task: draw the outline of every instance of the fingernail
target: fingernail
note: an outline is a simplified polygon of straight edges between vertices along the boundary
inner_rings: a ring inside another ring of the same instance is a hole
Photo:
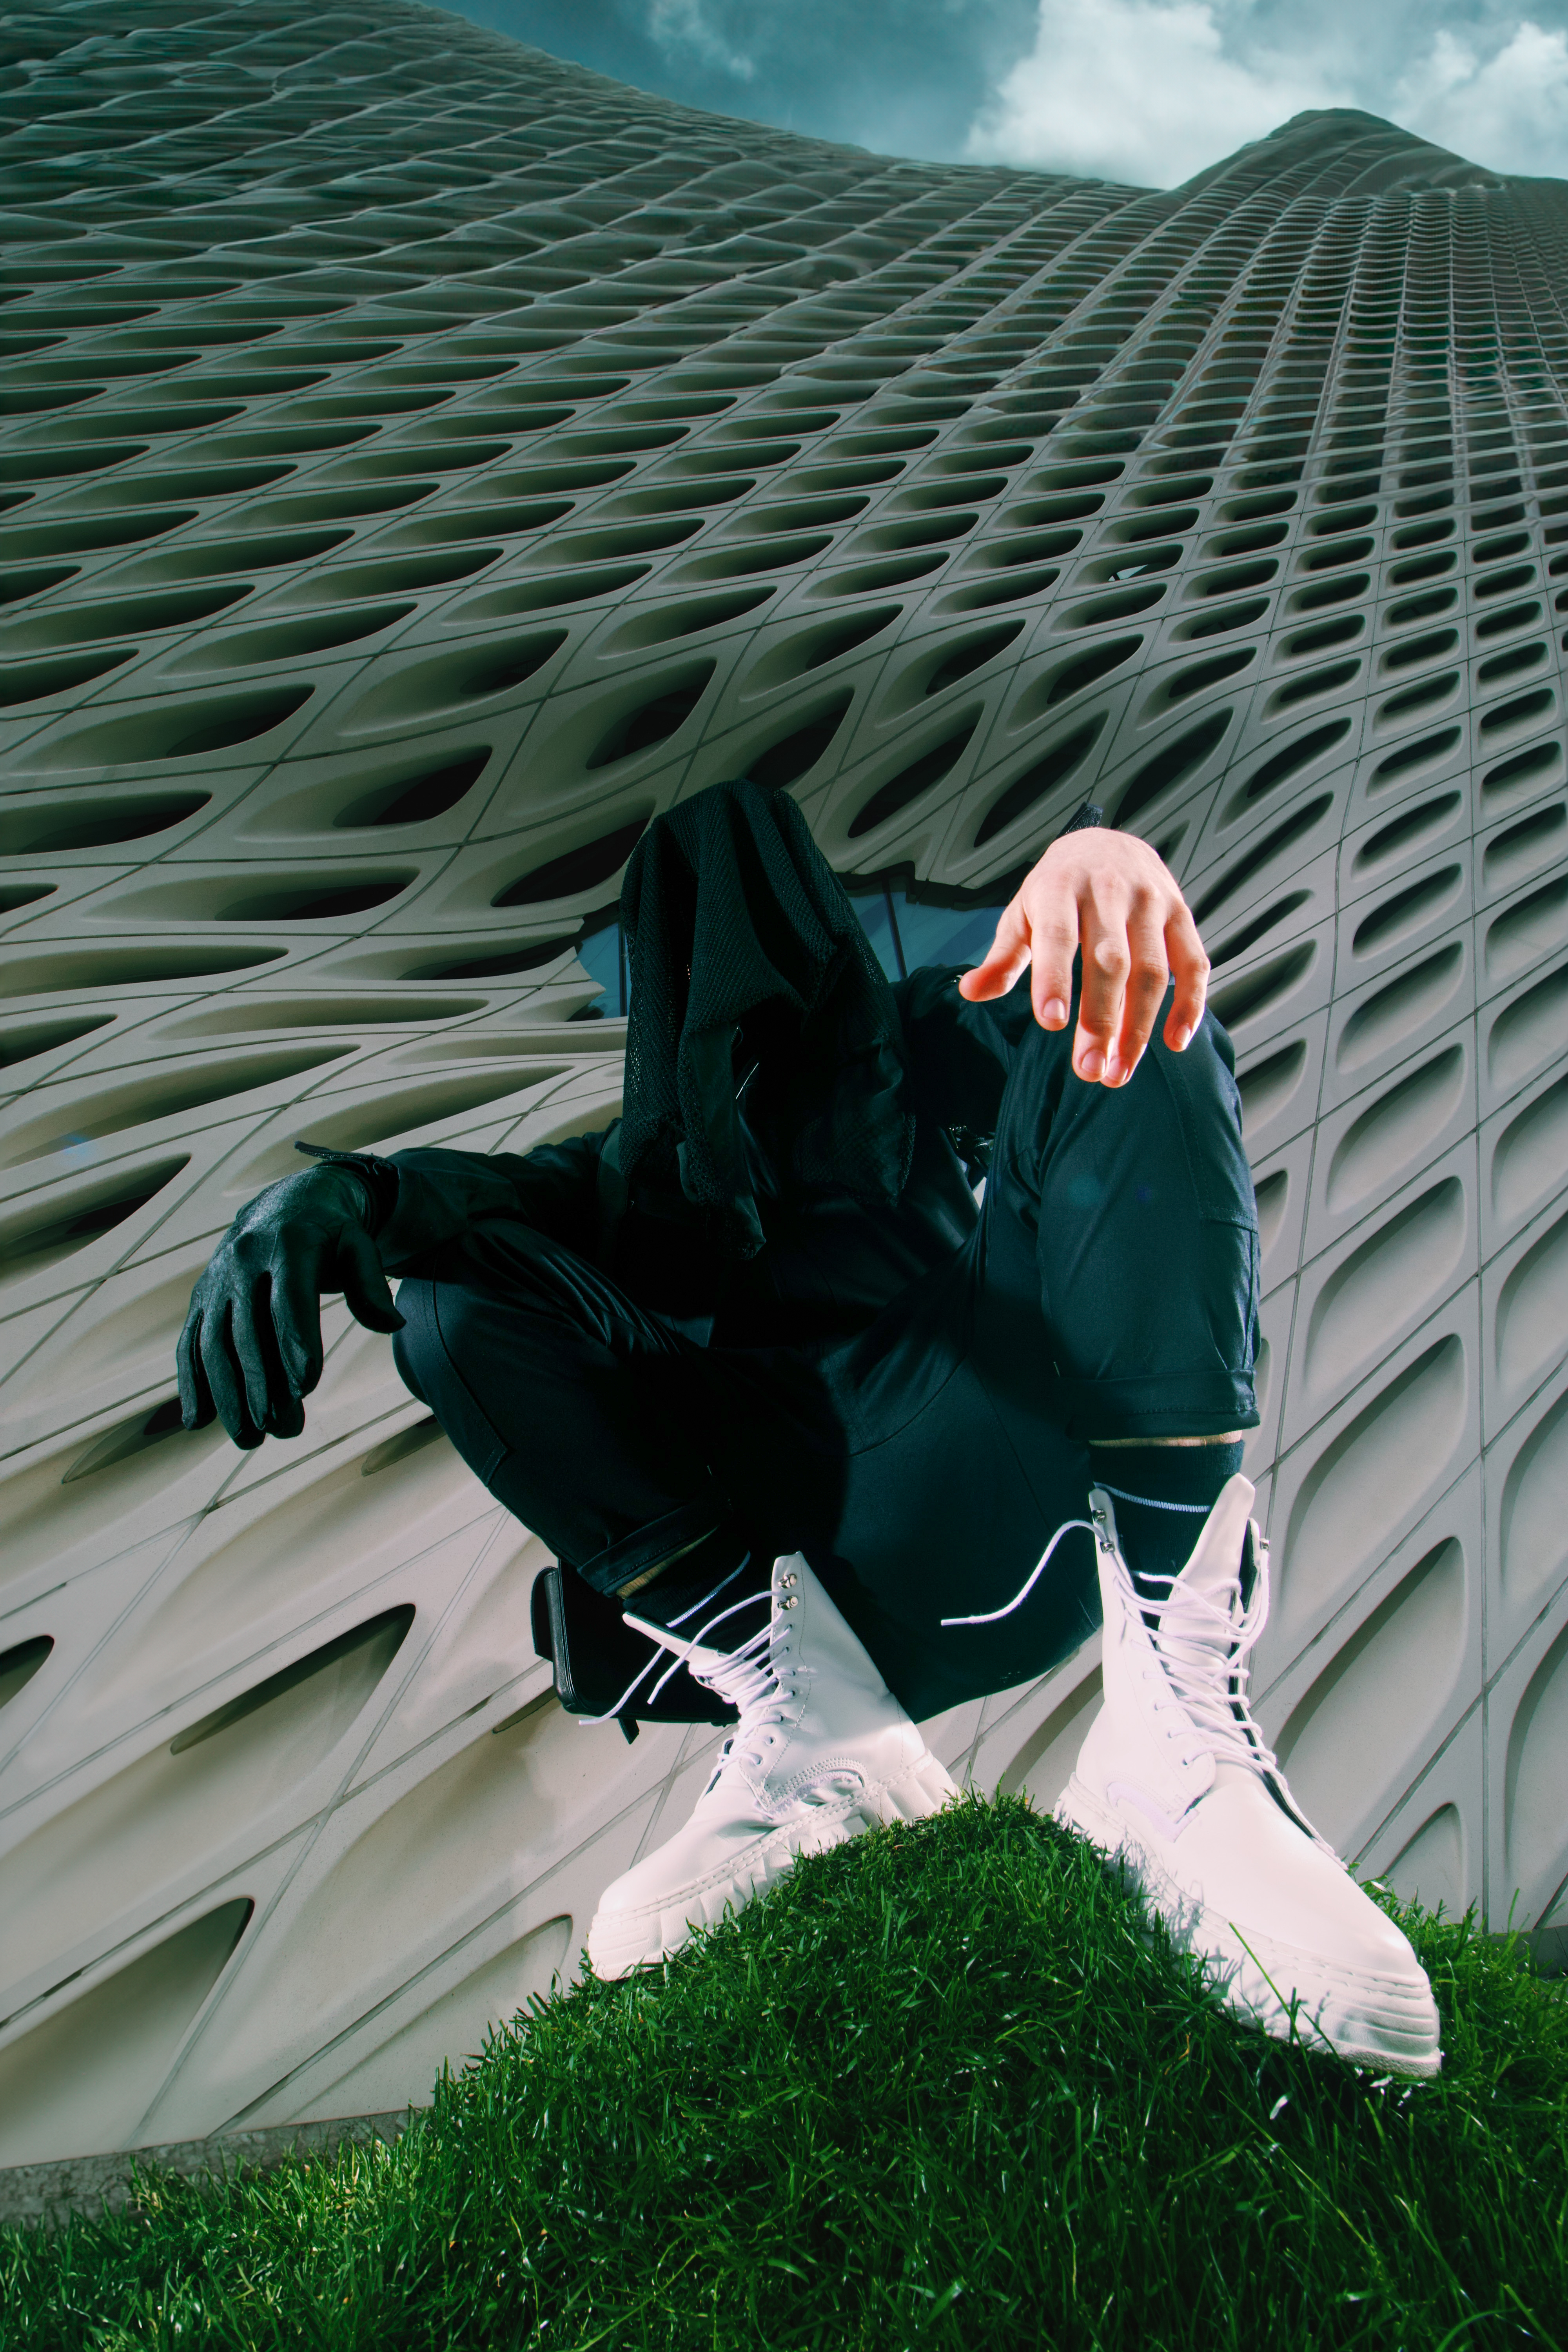
[[[1050,998],[1042,1008],[1041,1019],[1046,1026],[1059,1027],[1065,1024],[1068,1015],[1068,1007],[1059,998]]]
[[[1120,1057],[1113,1052],[1107,1061],[1105,1071],[1105,1083],[1113,1087],[1121,1085],[1126,1074]]]
[[[1079,1075],[1087,1081],[1093,1082],[1101,1078],[1105,1066],[1105,1058],[1098,1048],[1090,1047],[1084,1051],[1079,1063]]]
[[[1191,1039],[1192,1030],[1182,1024],[1173,1033],[1171,1040],[1171,1050],[1178,1052],[1184,1050]]]

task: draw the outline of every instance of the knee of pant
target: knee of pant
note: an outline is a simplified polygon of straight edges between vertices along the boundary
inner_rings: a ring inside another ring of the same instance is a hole
[[[1183,1053],[1173,1053],[1158,1041],[1151,1059],[1159,1069],[1180,1126],[1200,1213],[1205,1220],[1255,1226],[1255,1207],[1251,1174],[1243,1142],[1241,1101],[1234,1076],[1234,1055],[1227,1034],[1207,1015]]]
[[[405,1277],[399,1289],[398,1307],[405,1319],[403,1328],[393,1335],[393,1356],[395,1368],[407,1389],[419,1402],[428,1404],[429,1401],[422,1370],[430,1362],[433,1350],[440,1348],[428,1283]]]
[[[1204,1083],[1224,1088],[1226,1081],[1234,1081],[1235,1050],[1228,1033],[1210,1010],[1206,1010],[1186,1049],[1180,1055],[1168,1057],[1174,1063],[1186,1064],[1195,1076],[1201,1073]],[[1169,1004],[1162,1008],[1162,1024]],[[1161,1035],[1158,1025],[1154,1035]]]

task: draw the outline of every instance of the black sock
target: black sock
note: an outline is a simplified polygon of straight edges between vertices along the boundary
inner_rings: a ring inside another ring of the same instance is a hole
[[[773,1557],[730,1528],[722,1527],[669,1562],[651,1581],[632,1593],[620,1595],[625,1611],[689,1637],[698,1634],[711,1615],[771,1590]],[[757,1627],[757,1613],[741,1610],[725,1617],[712,1636],[717,1646],[731,1649]],[[712,1610],[703,1607],[711,1599]]]
[[[1207,1515],[1227,1480],[1240,1469],[1244,1449],[1242,1442],[1181,1445],[1098,1446],[1090,1443],[1090,1466],[1093,1482],[1111,1494],[1122,1555],[1140,1591],[1152,1601],[1163,1601],[1190,1556]]]

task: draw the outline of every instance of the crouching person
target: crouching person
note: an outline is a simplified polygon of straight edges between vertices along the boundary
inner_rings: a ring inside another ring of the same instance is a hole
[[[881,1822],[931,1814],[955,1793],[917,1725],[946,1706],[1041,1675],[1105,1622],[1105,1696],[1058,1812],[1136,1874],[1150,1906],[1215,1973],[1237,2014],[1379,2066],[1431,2074],[1441,2063],[1432,1991],[1408,1945],[1302,1817],[1247,1704],[1247,1663],[1268,1614],[1268,1561],[1239,1462],[1255,1408],[1258,1236],[1227,1039],[1203,1008],[1207,963],[1179,888],[1152,850],[1084,811],[1028,876],[978,971],[921,970],[892,987],[789,796],[743,782],[714,786],[650,824],[629,864],[621,907],[632,971],[625,1116],[605,1130],[522,1154],[328,1155],[244,1211],[197,1286],[179,1353],[187,1424],[220,1416],[237,1444],[297,1434],[321,1365],[319,1295],[340,1288],[362,1323],[393,1332],[399,1370],[489,1490],[557,1553],[535,1616],[564,1702],[623,1722],[672,1716],[733,1726],[689,1822],[605,1891],[588,1936],[591,1961],[606,1977],[659,1959],[811,1852]]]

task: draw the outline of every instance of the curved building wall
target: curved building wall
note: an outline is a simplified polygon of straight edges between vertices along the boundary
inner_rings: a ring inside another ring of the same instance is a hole
[[[1200,913],[1238,1059],[1266,1245],[1264,1423],[1248,1449],[1279,1572],[1260,1703],[1305,1803],[1346,1853],[1405,1890],[1531,1926],[1568,1916],[1568,829],[1560,680],[1568,544],[1564,189],[1488,174],[1362,115],[1308,116],[1175,192],[897,162],[679,110],[415,6],[84,0],[5,17],[0,665],[0,982],[7,1085],[0,1127],[0,2165],[401,2105],[576,1956],[599,1888],[674,1824],[701,1785],[712,1735],[649,1727],[635,1747],[562,1716],[527,1630],[539,1543],[494,1507],[341,1305],[305,1438],[247,1455],[176,1425],[171,1352],[191,1282],[238,1204],[296,1162],[292,1141],[522,1148],[612,1114],[623,1034],[606,909],[639,826],[683,793],[746,771],[791,792],[874,919],[896,890],[908,954],[937,956],[1088,795],[1162,848]],[[1097,1688],[1093,1645],[1051,1677],[942,1718],[931,1738],[958,1774],[1054,1798]]]

